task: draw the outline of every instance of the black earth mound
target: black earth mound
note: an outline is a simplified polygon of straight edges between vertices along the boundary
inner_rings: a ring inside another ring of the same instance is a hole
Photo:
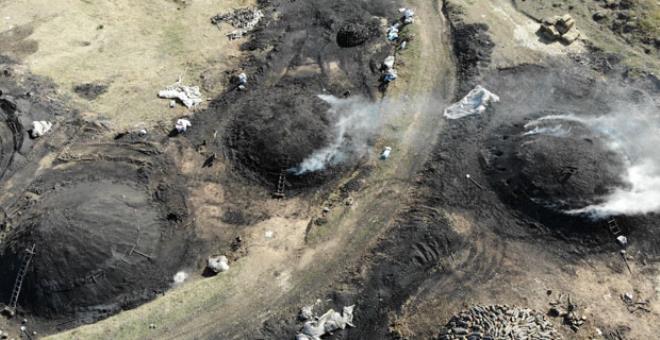
[[[174,274],[184,266],[188,253],[189,238],[181,226],[187,222],[187,216],[184,195],[177,178],[166,171],[173,168],[153,145],[146,144],[127,145],[98,145],[90,147],[74,147],[58,159],[59,165],[32,183],[25,197],[14,207],[10,207],[11,221],[17,231],[9,236],[0,257],[0,299],[7,302],[25,249],[36,244],[36,254],[25,279],[19,305],[31,314],[48,319],[72,318],[90,322],[138,305],[150,299],[170,286]]]
[[[336,1],[314,0],[303,1],[272,0],[260,2],[260,8],[266,15],[241,48],[253,52],[240,66],[248,77],[247,89],[240,91],[233,87],[212,102],[207,110],[197,113],[192,123],[195,128],[185,135],[195,144],[202,147],[205,153],[228,154],[239,173],[270,187],[277,184],[280,170],[295,167],[315,150],[328,145],[329,127],[333,124],[325,115],[328,107],[315,95],[326,94],[340,97],[360,95],[370,99],[382,97],[379,89],[382,61],[394,51],[395,45],[382,36],[381,19],[397,17],[396,2],[389,0],[359,1]],[[303,176],[287,176],[288,188],[304,188],[322,184],[340,171],[336,167],[325,172],[316,172]],[[354,47],[345,49],[339,44]]]
[[[601,203],[603,198],[615,188],[624,185],[621,179],[625,169],[622,155],[609,149],[606,136],[592,130],[579,121],[560,119],[543,119],[501,127],[487,142],[488,148],[483,158],[486,169],[490,170],[490,179],[498,191],[517,206],[533,205],[542,208],[559,212],[583,208],[589,205]]]
[[[300,86],[290,85],[258,90],[256,94],[240,98],[232,105],[231,110],[238,112],[230,126],[230,135],[228,139],[228,146],[233,150],[233,155],[240,163],[269,181],[276,181],[281,170],[292,168],[299,164],[316,150],[328,144],[329,134],[331,123],[327,116],[329,105],[318,97],[315,93]]]

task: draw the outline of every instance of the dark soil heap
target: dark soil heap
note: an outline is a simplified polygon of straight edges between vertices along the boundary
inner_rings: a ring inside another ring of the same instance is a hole
[[[64,166],[43,175],[32,184],[23,200],[7,210],[12,212],[11,224],[20,226],[0,251],[0,299],[7,302],[25,249],[36,244],[36,252],[24,283],[19,305],[31,314],[50,319],[73,318],[87,322],[108,316],[124,309],[134,307],[168,288],[175,273],[185,265],[188,243],[185,231],[176,227],[187,220],[184,196],[175,177],[167,175],[166,169],[171,169],[155,147],[145,144],[129,145],[100,145],[74,148],[59,159]]]
[[[607,146],[605,137],[593,131],[578,121],[553,119],[533,122],[527,125],[519,124],[504,127],[499,135],[493,136],[488,143],[489,150],[484,157],[485,164],[492,172],[490,177],[497,189],[507,197],[514,200],[517,205],[521,201],[558,212],[582,208],[588,205],[600,203],[603,197],[616,187],[623,185],[621,178],[624,171],[624,161],[621,155],[613,151]]]
[[[373,36],[377,36],[378,30],[378,24],[372,25],[372,29],[362,24],[358,23],[346,23],[342,25],[337,34],[337,44],[342,47],[353,47],[358,46],[366,42],[369,38]]]
[[[299,164],[316,150],[326,145],[331,125],[327,117],[329,105],[322,100],[313,92],[299,86],[279,86],[261,90],[253,95],[240,98],[232,105],[232,111],[238,112],[231,125],[228,145],[232,148],[234,157],[242,164],[268,180],[275,180],[282,169],[288,169]]]

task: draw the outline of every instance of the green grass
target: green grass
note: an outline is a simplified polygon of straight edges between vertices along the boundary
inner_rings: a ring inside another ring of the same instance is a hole
[[[660,6],[657,1],[653,0],[647,0],[645,1],[640,1],[640,6],[642,10],[640,13],[640,29],[647,34],[652,38],[659,37],[660,35]]]

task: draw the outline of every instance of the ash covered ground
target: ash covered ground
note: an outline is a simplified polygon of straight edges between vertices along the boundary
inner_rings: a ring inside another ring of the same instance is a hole
[[[569,47],[537,37],[538,15],[562,14],[541,4],[447,1],[405,3],[416,10],[416,22],[401,28],[400,41],[387,41],[388,26],[401,21],[400,4],[392,1],[272,1],[255,4],[265,17],[235,45],[241,56],[217,78],[204,71],[191,79],[207,89],[221,88],[206,105],[182,115],[193,123],[186,132],[174,133],[171,119],[127,129],[113,127],[112,120],[97,120],[57,92],[57,85],[33,75],[17,61],[1,58],[0,91],[0,302],[9,301],[27,247],[36,246],[18,301],[17,316],[0,322],[12,335],[47,334],[57,338],[294,338],[326,311],[354,305],[352,325],[323,339],[420,339],[487,338],[509,326],[497,317],[522,318],[511,335],[574,339],[632,339],[652,336],[660,316],[657,291],[660,287],[657,164],[656,140],[659,84],[646,32],[618,42],[645,53],[627,64],[622,52],[603,47],[586,13],[592,6],[574,4],[554,7],[574,13],[585,36]],[[466,95],[477,84],[500,96],[484,112],[457,119],[444,118],[443,110]],[[114,93],[91,79],[74,91],[89,101]],[[226,255],[230,270],[213,276],[205,266],[208,256]],[[395,54],[399,78],[388,86],[383,83],[383,60]],[[54,129],[37,139],[30,136],[32,121],[54,121]],[[299,312],[308,305],[314,311],[311,319]],[[20,331],[20,319],[27,318],[29,331]],[[379,154],[387,145],[393,153],[387,159]],[[242,71],[249,76],[246,85],[238,81]],[[617,243],[617,236],[627,236],[627,245]],[[176,3],[178,12],[188,5]]]

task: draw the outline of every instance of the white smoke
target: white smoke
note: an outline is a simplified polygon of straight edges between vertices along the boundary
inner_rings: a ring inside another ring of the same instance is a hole
[[[323,170],[328,166],[336,165],[355,157],[360,157],[369,151],[369,139],[381,130],[383,123],[397,111],[392,109],[392,105],[384,101],[375,103],[361,97],[353,97],[342,99],[329,95],[319,95],[319,97],[331,106],[328,113],[331,119],[336,122],[333,128],[333,139],[329,145],[317,150],[297,166],[287,170],[296,175]]]
[[[540,134],[541,135],[547,135],[557,137],[565,137],[569,136],[571,131],[563,128],[561,124],[553,126],[536,126],[531,130],[525,132],[522,136],[536,135]],[[525,127],[528,128],[527,124]]]
[[[657,107],[651,103],[637,103],[624,102],[615,104],[612,112],[599,116],[578,117],[573,115],[557,115],[544,117],[536,121],[561,120],[579,121],[595,131],[599,132],[608,137],[607,144],[610,149],[622,155],[624,159],[626,168],[622,178],[626,186],[615,188],[610,194],[603,198],[603,202],[567,212],[573,214],[587,214],[597,218],[601,218],[616,215],[635,215],[656,212],[660,212],[660,114]]]

